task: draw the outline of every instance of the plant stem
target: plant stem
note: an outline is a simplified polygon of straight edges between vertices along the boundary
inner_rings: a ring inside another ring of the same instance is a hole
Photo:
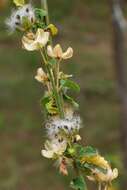
[[[55,72],[56,75],[56,81],[57,89],[59,89],[59,77],[60,65],[61,59],[57,61],[59,62],[56,63],[56,69],[55,67],[56,73]]]
[[[50,21],[49,20],[49,16],[48,5],[47,0],[41,0],[41,2],[42,8],[43,8],[47,11],[46,20],[46,24],[49,25]]]
[[[98,190],[99,190],[103,189],[100,187],[102,187],[100,181],[98,184]]]
[[[108,185],[106,183],[104,190],[108,190]]]
[[[73,159],[73,167],[77,176],[81,175],[80,174],[78,167],[77,167],[75,159]]]
[[[45,17],[45,24],[48,26],[50,23],[49,15],[48,6],[47,0],[41,0],[41,4],[42,8],[44,8],[45,11],[46,9],[47,15]],[[50,43],[52,46],[52,37],[50,35]]]
[[[50,80],[51,82],[54,95],[57,107],[61,118],[64,118],[64,114],[62,106],[61,98],[57,90],[57,89],[54,78],[52,70],[49,66],[48,62],[45,57],[41,49],[40,51],[41,55],[45,64],[45,66],[49,75]]]
[[[59,94],[59,92],[57,88],[57,84],[55,84],[55,78],[53,73],[53,69],[51,69],[48,63],[48,60],[46,60],[47,56],[46,59],[45,57],[42,51],[41,50],[41,54],[46,66],[47,70],[49,74],[50,80],[52,85],[53,91],[55,98],[55,99],[59,112],[61,118],[64,118],[64,115],[63,106],[61,94]],[[45,18],[45,24],[48,26],[50,23],[49,16],[48,5],[47,0],[41,0],[41,4],[42,8],[44,8],[47,12],[47,14]],[[50,35],[50,43],[52,46],[52,38]],[[45,50],[45,54],[47,55],[46,52]],[[56,74],[58,75],[60,73]],[[57,77],[59,76],[55,76]]]

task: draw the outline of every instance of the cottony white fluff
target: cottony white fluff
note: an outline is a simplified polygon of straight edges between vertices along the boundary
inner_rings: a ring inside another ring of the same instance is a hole
[[[52,138],[57,138],[57,137],[61,131],[61,130],[65,130],[63,131],[67,134],[71,134],[70,135],[76,132],[78,133],[78,132],[81,127],[81,120],[79,116],[73,116],[73,117],[69,119],[70,118],[61,119],[55,118],[47,122],[46,125],[47,133],[49,138],[54,139]]]
[[[35,14],[34,9],[31,4],[26,4],[28,5],[25,5],[17,10],[12,10],[12,15],[11,13],[10,19],[9,17],[6,21],[6,24],[11,32],[13,32],[17,29],[22,27],[22,21],[23,17],[27,17],[30,22],[33,23],[35,19]]]

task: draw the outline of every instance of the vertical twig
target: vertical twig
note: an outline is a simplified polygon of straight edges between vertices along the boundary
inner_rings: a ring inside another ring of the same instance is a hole
[[[102,186],[100,181],[98,184],[98,190],[99,190],[103,189],[101,188]]]
[[[49,16],[48,5],[47,0],[41,0],[41,5],[43,9],[47,11],[46,22],[47,25],[49,25],[50,21]]]
[[[49,25],[50,23],[49,15],[48,4],[47,0],[41,0],[41,6],[45,11],[46,9],[47,14],[45,18],[45,21],[46,25]],[[52,37],[50,35],[50,43],[52,46]]]
[[[104,188],[104,190],[108,190],[108,185],[106,184]]]
[[[54,95],[58,110],[59,110],[59,114],[61,118],[64,118],[64,112],[62,100],[61,94],[59,94],[59,92],[55,83],[55,79],[53,70],[47,63],[47,67],[48,71],[51,81],[53,89]],[[49,18],[48,5],[47,0],[41,0],[41,6],[45,11],[46,9],[47,14],[45,18],[45,24],[48,26],[50,23]],[[50,37],[50,43],[52,46],[52,37]],[[42,51],[41,53],[42,57],[44,58]]]

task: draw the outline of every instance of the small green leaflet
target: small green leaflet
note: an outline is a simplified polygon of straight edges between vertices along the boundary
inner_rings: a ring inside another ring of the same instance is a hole
[[[49,102],[50,102],[50,98],[51,100],[50,96],[44,96],[41,100],[41,104],[45,105],[44,106]]]
[[[48,103],[45,104],[45,106],[49,114],[53,115],[58,113],[58,110],[55,104],[54,100],[51,99]]]
[[[80,149],[79,154],[82,156],[94,156],[98,154],[98,151],[94,148],[90,146],[86,146],[88,147],[84,147]]]
[[[61,79],[60,82],[61,86],[63,87],[67,87],[69,89],[79,92],[80,90],[80,89],[79,85],[71,80],[67,79],[63,80],[65,79]]]
[[[46,11],[42,9],[36,8],[35,11],[36,18],[40,20],[44,20],[42,19],[47,15],[47,11]]]
[[[13,0],[13,2],[16,6],[21,7],[25,5],[25,0]]]
[[[84,176],[80,176],[72,180],[70,184],[71,188],[75,189],[76,190],[87,190],[87,186],[85,181],[83,177]]]
[[[97,155],[98,153],[97,149],[94,148],[90,146],[84,147],[81,145],[77,144],[76,143],[75,148],[77,152],[78,157],[83,158],[81,157],[87,156],[88,157]]]

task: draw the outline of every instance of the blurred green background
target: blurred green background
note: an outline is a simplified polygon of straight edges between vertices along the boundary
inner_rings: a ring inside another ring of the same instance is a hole
[[[63,65],[63,70],[74,75],[74,79],[81,85],[81,93],[74,96],[78,99],[80,106],[80,113],[84,123],[84,128],[80,131],[83,135],[83,143],[97,147],[103,155],[107,157],[116,168],[117,166],[121,175],[114,185],[114,190],[119,189],[124,173],[122,161],[122,154],[120,142],[120,105],[119,98],[117,94],[117,86],[115,78],[114,68],[112,56],[112,29],[110,8],[106,0],[74,0],[48,0],[51,20],[56,24],[59,29],[59,35],[55,39],[54,43],[59,42],[66,48],[71,45],[74,49],[74,57]],[[6,7],[0,10],[0,190],[59,190],[70,189],[68,187],[71,176],[69,178],[61,176],[51,162],[43,158],[40,153],[45,139],[45,133],[43,124],[44,120],[39,102],[43,92],[42,86],[33,79],[37,69],[40,65],[41,59],[38,53],[29,53],[21,48],[21,41],[18,35],[9,36],[4,23],[5,19],[9,16],[11,7]],[[39,7],[39,1],[35,1]]]

